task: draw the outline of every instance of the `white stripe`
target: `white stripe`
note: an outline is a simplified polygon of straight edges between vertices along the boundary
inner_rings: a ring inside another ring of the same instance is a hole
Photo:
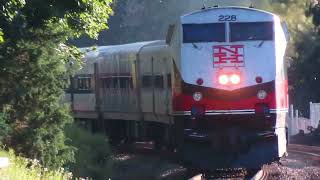
[[[251,112],[255,110],[253,109],[244,109],[240,110],[208,110],[205,112],[246,112],[250,111]]]
[[[242,110],[207,110],[205,113],[205,115],[213,115],[230,114],[255,114],[255,110],[253,109],[244,109]],[[177,111],[172,114],[178,116],[191,115],[191,111]],[[270,113],[275,114],[273,113],[288,112],[288,109],[270,109]]]
[[[288,112],[288,109],[270,109],[270,113],[275,113]]]
[[[187,136],[193,137],[197,137],[200,138],[208,137],[204,135],[191,134]]]
[[[271,132],[270,131],[266,132],[258,133],[259,136],[272,135],[276,134],[274,133],[276,132]]]
[[[271,110],[269,111],[278,112],[288,112],[288,110]]]
[[[288,111],[288,109],[270,109],[270,111]]]
[[[191,111],[177,111],[172,114],[174,115],[180,116],[187,115],[191,115]]]
[[[206,113],[206,115],[213,115],[228,114],[255,114],[255,112],[219,112],[221,113],[218,112],[216,113]]]

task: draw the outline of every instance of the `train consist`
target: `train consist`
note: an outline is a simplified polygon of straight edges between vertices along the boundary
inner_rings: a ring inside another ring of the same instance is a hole
[[[166,144],[177,149],[185,160],[197,159],[205,162],[200,162],[211,168],[228,167],[257,167],[273,161],[286,154],[286,121],[288,106],[288,84],[284,59],[288,36],[286,28],[278,16],[271,13],[251,8],[237,7],[213,7],[182,16],[177,24],[170,27],[165,41],[156,41],[110,46],[102,46],[85,54],[85,67],[75,75],[72,81],[72,85],[65,95],[65,101],[70,102],[76,118],[90,122],[94,128],[105,129],[112,140],[121,139],[130,140],[144,138],[153,140],[159,144]]]

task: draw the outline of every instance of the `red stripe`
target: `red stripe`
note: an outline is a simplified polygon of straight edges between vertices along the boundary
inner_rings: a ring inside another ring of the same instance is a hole
[[[269,104],[270,109],[276,109],[275,95],[274,91],[268,93],[267,97],[263,100],[258,99],[256,96],[251,96],[253,97],[246,98],[239,100],[227,100],[229,101],[214,99],[209,99],[204,97],[201,101],[198,102],[193,99],[192,95],[185,94],[181,94],[174,97],[173,100],[173,107],[174,111],[190,111],[192,106],[196,105],[200,105],[205,107],[206,110],[232,110],[251,109],[255,109],[255,105],[258,103],[264,103]]]

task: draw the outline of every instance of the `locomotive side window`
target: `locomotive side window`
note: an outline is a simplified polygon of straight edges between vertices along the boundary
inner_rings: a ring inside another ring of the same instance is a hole
[[[206,24],[183,24],[183,43],[188,43],[207,42],[224,42],[226,41],[225,32],[225,23],[208,23]]]
[[[265,41],[270,40],[271,42],[274,38],[273,22],[235,22],[237,23],[232,22],[231,24],[230,22],[230,40],[231,42],[240,41],[256,41],[261,40]]]

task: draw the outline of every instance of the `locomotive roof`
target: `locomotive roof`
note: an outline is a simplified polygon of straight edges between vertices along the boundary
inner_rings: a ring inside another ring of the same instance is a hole
[[[272,16],[277,16],[277,15],[270,12],[258,9],[246,7],[238,6],[226,6],[222,7],[211,7],[204,9],[196,11],[186,14],[181,17],[183,17],[196,14],[205,12],[209,11],[225,9],[235,9],[246,10],[251,11],[264,13]]]

